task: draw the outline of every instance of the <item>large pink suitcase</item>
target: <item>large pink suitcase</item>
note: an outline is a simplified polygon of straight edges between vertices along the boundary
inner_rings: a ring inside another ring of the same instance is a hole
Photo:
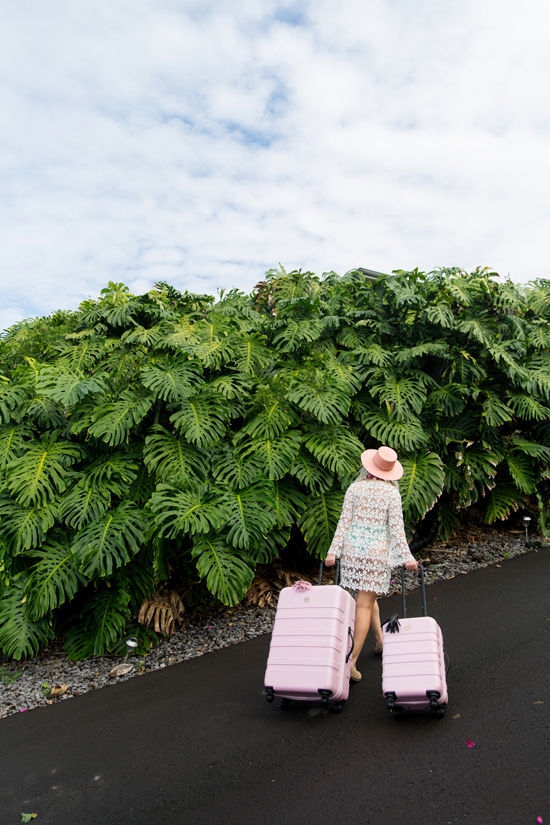
[[[280,593],[272,633],[264,681],[267,701],[273,702],[276,696],[286,700],[316,701],[340,711],[349,695],[350,673],[355,614],[355,601],[351,595],[337,584],[315,586],[308,582],[300,581],[293,586],[282,589]]]
[[[408,618],[406,609],[404,567],[402,571],[402,607],[403,618],[399,620],[396,616],[384,623],[384,635],[382,665],[382,689],[388,709],[393,713],[408,711],[427,711],[443,717],[448,700],[446,673],[446,660],[442,631],[435,619],[427,615],[423,565],[419,565],[423,613],[422,617]]]

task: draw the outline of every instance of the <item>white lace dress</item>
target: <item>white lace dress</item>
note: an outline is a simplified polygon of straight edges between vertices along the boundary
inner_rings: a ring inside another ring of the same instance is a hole
[[[370,591],[382,596],[389,591],[391,569],[414,559],[409,549],[404,528],[401,497],[397,488],[389,482],[376,479],[368,479],[352,482],[345,495],[341,515],[328,554],[333,553],[340,561],[341,586],[347,589]]]

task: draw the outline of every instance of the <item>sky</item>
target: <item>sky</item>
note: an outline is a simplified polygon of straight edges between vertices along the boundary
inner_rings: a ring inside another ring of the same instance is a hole
[[[359,266],[379,271],[482,266],[521,284],[550,276],[548,245],[550,222],[550,61],[548,0],[171,0],[21,0],[3,3],[0,50],[0,331],[24,319],[75,309],[114,281],[141,295],[163,280],[181,291],[215,295],[234,288],[249,293],[271,268],[344,273]]]

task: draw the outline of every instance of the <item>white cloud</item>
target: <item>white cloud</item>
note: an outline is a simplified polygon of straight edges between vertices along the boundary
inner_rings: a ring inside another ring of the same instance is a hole
[[[191,291],[216,293],[219,288],[251,290],[267,269],[279,265],[342,273],[357,265],[381,270],[488,265],[520,282],[549,275],[546,242],[550,212],[550,175],[547,162],[550,110],[545,101],[550,78],[543,0],[526,0],[521,6],[508,0],[418,0],[318,0],[314,3],[247,0],[238,4],[165,0],[112,0],[110,4],[22,1],[5,10],[0,38],[0,101],[5,123],[0,141],[0,329],[22,318],[76,308],[81,300],[97,296],[109,280],[126,283],[133,292],[144,292],[160,279]]]

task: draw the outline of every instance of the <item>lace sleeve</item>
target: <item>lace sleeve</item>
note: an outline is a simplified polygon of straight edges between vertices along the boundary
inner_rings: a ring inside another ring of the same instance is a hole
[[[353,509],[353,494],[349,487],[345,494],[341,514],[332,541],[327,554],[333,554],[337,558],[341,557],[340,556],[345,537],[348,531],[352,521]]]
[[[410,551],[405,533],[401,498],[397,489],[393,488],[390,496],[388,514],[388,518],[390,541],[389,561],[392,567],[400,566],[409,561],[415,561]]]

